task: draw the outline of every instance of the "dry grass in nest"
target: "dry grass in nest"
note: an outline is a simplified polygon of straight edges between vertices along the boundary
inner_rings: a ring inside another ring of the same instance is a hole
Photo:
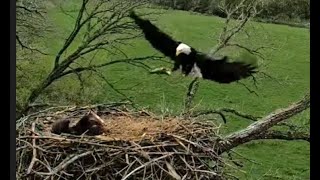
[[[147,113],[141,113],[107,110],[97,114],[104,120],[106,132],[104,134],[96,136],[85,136],[87,135],[76,136],[67,134],[55,135],[50,132],[52,122],[64,118],[79,120],[85,111],[74,110],[69,111],[51,112],[33,117],[31,123],[25,123],[19,130],[16,141],[17,146],[16,157],[17,179],[136,179],[223,179],[222,169],[224,164],[220,156],[216,154],[214,150],[217,128],[214,124],[189,120],[184,120],[177,118],[172,118],[159,119]]]

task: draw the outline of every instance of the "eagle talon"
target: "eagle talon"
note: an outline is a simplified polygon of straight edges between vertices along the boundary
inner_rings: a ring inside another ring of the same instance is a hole
[[[171,75],[171,71],[166,68],[162,67],[158,68],[156,68],[150,71],[151,74],[164,74]]]

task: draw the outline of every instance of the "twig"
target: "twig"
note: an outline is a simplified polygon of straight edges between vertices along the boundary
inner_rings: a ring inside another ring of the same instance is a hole
[[[257,50],[262,49],[267,47],[260,47],[256,49],[251,49],[243,45],[242,45],[235,43],[227,43],[226,46],[235,46],[245,50],[251,54],[259,56],[261,59],[265,59],[265,58],[262,53],[258,52],[260,51]]]
[[[198,82],[199,78],[197,77],[195,78],[194,78],[190,84],[189,83],[188,90],[186,95],[185,106],[185,111],[186,113],[184,114],[188,115],[189,113],[190,107],[191,109],[192,102],[197,92],[199,85],[199,80]]]
[[[28,46],[23,43],[20,38],[19,35],[16,34],[16,39],[18,43],[23,49],[27,49],[33,52],[34,51],[35,51],[43,55],[48,55],[50,54],[41,51],[41,50],[34,48]]]
[[[37,152],[35,146],[36,148],[36,140],[37,139],[33,138],[32,143],[33,154],[31,162],[27,170],[27,174],[30,174],[35,163],[37,158],[36,159]],[[35,137],[35,133],[34,135],[35,129],[35,123],[32,123],[32,133],[33,131],[32,137]]]
[[[257,92],[253,90],[252,90],[245,84],[239,81],[236,82],[240,84],[243,86],[251,93],[256,94],[254,95],[259,96]]]
[[[198,172],[211,174],[216,176],[218,174],[212,171],[200,170],[196,169],[193,171]]]
[[[203,115],[216,114],[220,115],[224,122],[225,124],[227,119],[223,113],[225,112],[228,113],[231,113],[237,116],[253,121],[257,121],[257,120],[262,117],[259,117],[248,114],[243,113],[235,110],[236,109],[226,108],[220,108],[222,109],[213,110],[209,110],[193,112],[190,116],[193,117],[198,117]]]
[[[79,159],[93,153],[93,151],[89,151],[78,155],[72,155],[72,156],[67,158],[63,161],[49,173],[43,173],[41,174],[46,175],[49,176],[45,179],[48,179],[50,176],[55,174],[61,170],[65,168],[70,164]]]

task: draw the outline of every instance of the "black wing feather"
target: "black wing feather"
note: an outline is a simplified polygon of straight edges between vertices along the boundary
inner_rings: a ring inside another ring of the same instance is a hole
[[[204,79],[207,79],[215,81],[221,83],[229,83],[243,79],[253,75],[256,71],[256,67],[242,62],[228,62],[228,58],[226,57],[220,60],[215,59],[207,55],[198,53],[196,57],[197,57],[197,66],[201,69],[201,73]]]
[[[164,33],[158,28],[149,21],[147,20],[142,19],[138,16],[136,15],[134,11],[131,11],[130,16],[135,22],[142,30],[146,39],[148,40],[153,47],[161,52],[166,56],[170,57],[173,60],[175,60],[176,47],[179,45],[179,42],[174,40],[168,35]]]

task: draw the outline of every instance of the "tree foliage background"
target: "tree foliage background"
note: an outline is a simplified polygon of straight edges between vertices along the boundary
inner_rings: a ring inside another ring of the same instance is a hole
[[[263,11],[256,17],[275,22],[280,21],[284,22],[289,20],[298,22],[307,21],[310,19],[310,0],[264,0],[263,7]],[[226,17],[226,14],[219,8],[219,4],[225,0],[166,0],[150,0],[159,5],[174,9],[192,11],[207,14],[215,15],[223,17]],[[231,5],[239,3],[242,0],[226,0],[227,3]]]

